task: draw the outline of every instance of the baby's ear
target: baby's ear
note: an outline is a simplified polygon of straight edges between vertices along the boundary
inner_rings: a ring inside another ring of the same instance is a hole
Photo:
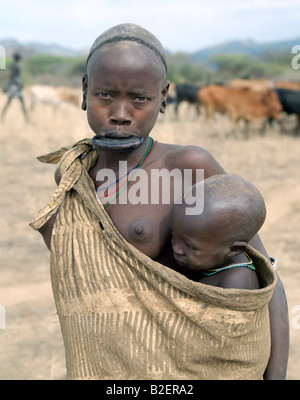
[[[81,106],[81,109],[85,111],[86,109],[86,99],[88,83],[88,77],[86,73],[85,73],[82,78],[82,88],[83,98]]]
[[[247,242],[241,241],[236,241],[238,242],[234,242],[234,244],[230,247],[230,251],[227,256],[229,257],[227,258],[231,258],[237,255],[242,253],[246,250],[247,244]]]

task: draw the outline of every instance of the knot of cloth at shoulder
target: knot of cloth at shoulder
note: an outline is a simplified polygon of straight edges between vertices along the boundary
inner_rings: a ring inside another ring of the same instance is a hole
[[[39,211],[34,220],[29,225],[35,229],[38,229],[56,212],[63,200],[67,191],[72,189],[82,175],[83,167],[87,171],[96,163],[99,153],[99,151],[93,148],[91,139],[83,139],[73,145],[70,149],[66,148],[63,148],[55,152],[39,157],[39,161],[47,163],[52,163],[57,164],[60,160],[60,171],[61,179],[58,186],[53,194],[51,199],[45,207]]]
[[[99,150],[94,149],[92,144],[91,139],[84,139],[74,144],[67,152],[62,155],[59,168],[61,177],[62,176],[71,169],[76,169],[81,171],[82,165],[88,170],[94,165],[98,158],[99,154]],[[75,167],[74,163],[76,164],[77,168]]]

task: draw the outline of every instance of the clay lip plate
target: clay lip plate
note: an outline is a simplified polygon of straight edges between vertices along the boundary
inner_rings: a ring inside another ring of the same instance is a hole
[[[109,134],[97,134],[91,139],[93,144],[96,148],[104,150],[108,150],[125,151],[137,148],[142,144],[144,140],[142,137],[130,134],[117,135]]]

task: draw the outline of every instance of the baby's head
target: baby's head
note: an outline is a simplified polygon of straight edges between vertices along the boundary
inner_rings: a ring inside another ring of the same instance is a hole
[[[181,204],[174,204],[171,214],[172,242],[174,256],[178,263],[195,271],[202,271],[218,267],[228,262],[231,258],[245,250],[247,244],[263,225],[266,215],[266,209],[263,197],[255,186],[238,175],[228,174],[219,174],[200,182],[193,186],[191,191],[184,197]],[[204,208],[202,213],[198,215],[186,215],[186,207],[191,203],[191,199],[187,197],[199,192],[199,184],[203,189]]]

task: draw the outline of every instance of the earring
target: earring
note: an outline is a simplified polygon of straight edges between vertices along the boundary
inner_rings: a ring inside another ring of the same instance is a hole
[[[161,113],[165,113],[166,106],[166,102],[164,99],[161,104],[160,111]]]
[[[87,96],[83,95],[83,100],[81,105],[81,109],[85,111],[86,111],[86,97]]]

